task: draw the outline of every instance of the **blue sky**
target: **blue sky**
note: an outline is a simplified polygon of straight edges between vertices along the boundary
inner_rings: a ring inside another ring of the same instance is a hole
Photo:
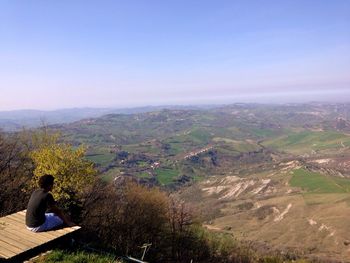
[[[206,1],[202,0],[132,1],[29,1],[1,0],[0,5],[0,110],[25,109],[52,109],[72,107],[118,107],[148,105],[248,102],[300,102],[313,100],[350,101],[350,0],[284,0]]]

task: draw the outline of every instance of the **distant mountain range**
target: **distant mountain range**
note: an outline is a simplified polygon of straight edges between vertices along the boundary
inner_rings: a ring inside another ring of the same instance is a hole
[[[94,118],[109,114],[133,114],[149,112],[166,108],[169,109],[186,109],[209,108],[214,106],[144,106],[146,107],[124,108],[76,108],[55,110],[51,111],[33,110],[0,111],[0,129],[7,131],[14,131],[22,129],[23,127],[28,128],[33,128],[38,127],[44,124],[59,124],[72,122],[87,118]]]

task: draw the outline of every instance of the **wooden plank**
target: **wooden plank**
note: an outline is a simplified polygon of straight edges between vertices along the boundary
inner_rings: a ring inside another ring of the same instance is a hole
[[[0,260],[3,259],[10,257],[4,253],[5,252],[0,251]]]
[[[19,248],[11,245],[12,244],[8,244],[7,242],[0,240],[0,247],[2,247],[6,249],[1,251],[4,251],[5,254],[9,252],[12,253],[17,253],[22,251],[23,250]]]
[[[22,233],[27,233],[31,234],[33,238],[36,238],[37,236],[44,237],[48,239],[52,239],[57,238],[57,235],[50,234],[48,231],[42,232],[33,232],[27,229],[25,225],[18,225],[18,222],[16,221],[12,218],[7,218],[7,222],[12,223],[12,222],[14,223],[9,225],[13,228],[16,229]]]
[[[69,227],[49,231],[39,232],[32,232],[26,228],[25,223],[25,210],[0,218],[0,259],[3,258],[8,259],[26,252],[64,236],[73,232],[81,228],[79,226]]]
[[[13,245],[19,248],[24,249],[31,248],[39,245],[42,243],[38,240],[32,240],[20,239],[16,236],[14,236],[10,233],[3,231],[1,233],[0,240],[1,240],[8,243]]]
[[[33,233],[36,235],[40,235],[48,237],[55,238],[62,236],[80,229],[80,227],[79,226],[75,226],[73,227],[65,227],[67,228],[53,230],[41,232],[31,232]],[[2,221],[13,225],[17,227],[22,230],[30,232],[23,223],[21,223],[19,219],[14,217],[6,217],[8,218],[3,218],[3,220]]]
[[[46,238],[44,239],[49,240],[56,239],[57,237],[58,236],[51,233],[46,232],[48,231],[42,232],[34,232],[27,229],[26,229],[33,238]]]
[[[0,245],[0,247],[5,247],[5,250],[14,250],[19,253],[22,253],[33,248],[37,246],[26,246],[15,241],[8,239],[4,240],[0,240],[0,243],[1,241],[3,245]]]
[[[26,228],[23,224],[21,225],[15,220],[12,218],[5,218],[8,219],[4,222],[10,225],[6,226],[8,227],[11,226],[11,228],[16,229],[18,232],[18,234],[24,233],[27,234],[31,234],[31,238],[37,239],[38,238],[43,237],[47,240],[44,241],[47,242],[62,236],[62,234],[60,233],[56,233],[55,235],[55,231],[34,232],[31,231]],[[1,229],[0,231],[1,233]]]
[[[46,234],[40,234],[40,235],[34,232],[33,232],[26,228],[19,228],[13,225],[7,225],[5,229],[1,230],[0,231],[1,234],[1,231],[8,230],[14,232],[14,235],[19,238],[26,237],[30,238],[31,239],[48,240],[55,239],[56,237],[56,236],[45,233]]]
[[[21,210],[20,212],[13,213],[7,216],[11,217],[14,216],[19,216],[23,218],[25,218],[26,215],[27,214],[22,212],[21,214]]]
[[[4,218],[0,220],[1,223],[6,223],[10,224],[15,225],[20,228],[25,226],[24,225],[22,222],[20,222],[13,218],[7,217],[8,218]]]
[[[79,229],[80,229],[80,227],[78,228],[71,227],[67,227],[65,228],[61,228],[56,230],[46,231],[49,233],[53,232],[56,233],[60,233],[61,235],[65,235],[75,231]]]
[[[16,212],[18,213],[14,213],[7,216],[12,217],[16,217],[24,220],[22,221],[25,221],[26,214],[24,213]]]
[[[2,221],[9,222],[9,221],[16,225],[20,226],[21,228],[25,227],[25,221],[22,219],[20,219],[16,217],[10,216],[6,216],[8,217],[5,217],[1,219]]]
[[[58,236],[63,236],[71,233],[76,231],[77,230],[78,230],[82,227],[78,226],[74,226],[72,227],[67,227],[54,230],[46,231],[46,233],[50,233],[54,234]]]
[[[0,232],[0,233],[5,232],[13,235],[20,239],[36,239],[43,243],[47,242],[53,238],[51,238],[49,239],[45,237],[41,236],[35,236],[35,233],[31,234],[28,230],[29,233],[22,233],[24,232],[18,233],[19,232],[15,229],[11,228],[7,228],[1,231]]]
[[[24,225],[25,223],[25,216],[17,213],[15,214],[10,215],[7,217],[17,219],[18,221],[23,223]]]
[[[11,249],[13,250],[13,249],[11,246],[8,250],[7,247],[9,245],[5,244],[4,246],[3,241],[0,241],[0,254],[2,257],[3,258],[10,258],[22,252],[15,251],[17,250],[11,251],[10,249]]]
[[[80,229],[80,227],[76,228],[72,227],[64,227],[66,228],[55,229],[57,230],[44,231],[47,233],[54,232],[55,234],[55,236],[57,236],[56,233],[67,234],[76,230]],[[23,220],[24,223],[25,219],[23,216],[25,216],[25,213],[22,211],[11,215],[11,218],[13,218],[19,222],[22,222],[20,221],[23,217],[24,222]],[[42,233],[44,232],[39,232]]]
[[[45,237],[41,236],[35,236],[35,233],[31,234],[31,233],[20,232],[13,228],[9,227],[1,231],[0,232],[1,233],[3,232],[11,234],[17,238],[18,239],[35,239],[40,241],[41,242],[46,242],[52,238],[49,239]]]
[[[22,250],[12,246],[5,242],[0,240],[0,244],[1,252],[5,257],[5,258],[9,258],[17,254],[22,253]]]

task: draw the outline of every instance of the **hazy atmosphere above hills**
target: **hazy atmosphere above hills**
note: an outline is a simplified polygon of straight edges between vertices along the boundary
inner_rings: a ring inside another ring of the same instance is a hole
[[[0,186],[0,217],[30,209],[31,192],[44,175],[53,175],[56,188],[43,186],[45,195],[50,189],[56,202],[81,230],[73,238],[68,250],[57,250],[56,242],[52,242],[53,251],[32,262],[73,262],[63,257],[79,257],[74,262],[117,262],[123,259],[127,262],[306,263],[350,263],[350,0],[145,0],[123,1],[100,0],[48,1],[0,0]],[[37,241],[21,239],[12,223],[22,227],[23,220],[15,217],[10,225],[0,222],[0,262],[4,256],[11,256],[11,263],[35,253],[26,248]],[[113,256],[113,261],[102,261],[106,254]],[[91,258],[86,261],[80,252]],[[22,237],[30,237],[27,231]]]
[[[78,107],[125,107],[172,104],[196,104],[250,102],[271,102],[346,101],[350,96],[349,86],[350,50],[350,2],[345,0],[329,1],[300,1],[219,1],[157,1],[57,1],[53,2],[31,1],[1,1],[0,6],[0,110],[29,109],[52,109]]]

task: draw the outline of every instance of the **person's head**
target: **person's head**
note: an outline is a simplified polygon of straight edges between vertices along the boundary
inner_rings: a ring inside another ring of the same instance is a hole
[[[53,176],[49,174],[46,174],[42,176],[39,179],[39,187],[48,191],[51,191],[53,186],[54,181],[54,177]]]

